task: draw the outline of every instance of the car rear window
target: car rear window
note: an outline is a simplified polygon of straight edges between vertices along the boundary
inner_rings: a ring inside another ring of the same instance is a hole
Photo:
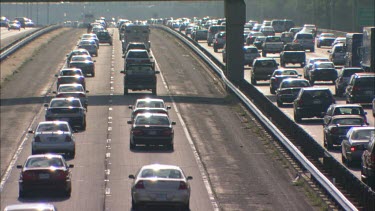
[[[351,138],[355,140],[370,140],[371,136],[371,134],[375,131],[371,130],[359,130],[354,132],[353,131]]]
[[[164,116],[148,116],[144,115],[146,116],[138,116],[135,121],[135,124],[138,125],[169,125],[170,123],[168,117]]]
[[[363,114],[363,110],[357,107],[358,108],[354,107],[339,107],[334,110],[334,115],[349,115],[354,114],[356,115]]]
[[[127,56],[127,58],[149,58],[148,54],[146,54],[148,53],[143,51],[141,52],[136,52],[130,51]]]
[[[175,169],[144,169],[141,173],[141,177],[144,178],[168,178],[181,179],[182,177],[182,175],[180,171]]]
[[[373,88],[371,89],[375,89],[374,85],[375,83],[375,77],[361,77],[363,78],[359,78],[355,80],[355,86],[368,87]]]
[[[302,99],[315,99],[313,98],[322,99],[327,98],[327,99],[331,97],[332,95],[328,92],[330,91],[322,90],[307,90],[309,91],[304,91],[303,96],[302,94]]]
[[[343,77],[349,77],[355,73],[364,72],[364,70],[362,69],[345,69],[343,72]]]
[[[276,62],[273,60],[265,60],[263,61],[258,61],[257,60],[256,65],[264,67],[274,67],[276,66]]]
[[[297,34],[296,38],[299,39],[313,39],[313,38],[312,34]]]
[[[54,108],[59,107],[79,107],[81,106],[79,100],[54,100],[53,102],[52,100],[50,107],[56,107]]]
[[[57,167],[62,167],[64,166],[62,160],[58,158],[39,157],[38,157],[34,158],[30,158],[27,162],[25,166],[26,167],[30,168],[31,167],[48,167],[52,166]]]
[[[58,92],[82,92],[84,91],[82,86],[59,86]]]
[[[45,132],[60,131],[64,131],[68,132],[69,130],[68,126],[65,124],[56,124],[53,123],[49,124],[40,124],[38,127],[36,132]]]
[[[363,119],[357,118],[347,118],[345,119],[335,119],[331,122],[334,124],[345,125],[359,125],[363,124]]]
[[[306,81],[284,81],[286,82],[282,82],[281,87],[281,88],[285,88],[300,87],[308,87],[310,86],[308,82]]]
[[[267,37],[266,40],[266,42],[281,42],[281,37]]]
[[[334,68],[334,64],[332,63],[317,63],[316,66],[316,68]]]

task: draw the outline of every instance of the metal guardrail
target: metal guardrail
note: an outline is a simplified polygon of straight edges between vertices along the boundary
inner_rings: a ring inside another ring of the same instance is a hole
[[[248,96],[241,91],[227,79],[223,71],[225,66],[202,47],[183,34],[164,26],[154,26],[174,35],[181,40],[201,57],[215,72],[222,80],[242,101],[257,117],[263,124],[289,151],[311,175],[337,203],[343,210],[358,210],[337,188],[334,184],[313,165],[305,156],[275,125],[272,121],[268,119],[254,103],[249,100]],[[252,89],[250,93],[256,93],[257,97],[264,98],[262,102],[266,104],[266,108],[270,108],[274,107],[271,112],[276,113],[280,116],[285,116],[279,120],[285,121],[282,123],[293,126],[288,130],[297,132],[300,144],[310,147],[313,157],[317,160],[321,157],[323,157],[326,165],[330,162],[332,170],[340,169],[336,175],[340,178],[350,178],[353,182],[349,184],[358,189],[356,193],[362,200],[365,210],[373,210],[374,208],[375,194],[344,167],[339,163],[307,133],[283,113],[271,102],[254,87],[247,83],[240,86],[246,91],[246,90]],[[253,99],[257,100],[259,99],[253,96]],[[344,174],[345,176],[339,175],[337,174]],[[286,122],[285,120],[290,120]]]
[[[51,31],[63,27],[60,25],[51,25],[36,31],[33,33],[29,34],[25,37],[21,38],[10,44],[2,49],[1,50],[0,58],[0,62],[7,58],[12,54],[30,42],[42,35]]]

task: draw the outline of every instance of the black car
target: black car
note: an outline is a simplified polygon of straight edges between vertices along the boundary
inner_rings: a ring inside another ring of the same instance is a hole
[[[83,55],[72,56],[70,63],[69,64],[69,68],[77,68],[81,69],[84,75],[84,76],[91,75],[91,77],[94,77],[95,75],[95,66],[94,62],[97,62],[94,60],[92,60],[91,56]]]
[[[99,40],[99,43],[109,43],[107,44],[112,45],[112,37],[110,33],[106,30],[102,31],[100,31],[96,33],[97,36]]]
[[[308,80],[299,78],[288,78],[284,80],[280,83],[279,87],[276,91],[276,100],[278,107],[282,107],[284,103],[291,103],[296,99],[301,88],[309,87],[311,86]]]
[[[338,74],[333,63],[331,62],[315,62],[312,67],[312,68],[309,73],[309,78],[311,86],[312,85],[314,85],[315,81],[332,81],[333,84],[335,84],[335,82],[338,76]]]
[[[356,73],[352,75],[346,88],[346,102],[349,103],[366,103],[370,104],[375,97],[375,73]]]
[[[153,65],[146,64],[144,65],[129,65],[127,69],[119,72],[124,73],[124,95],[128,94],[128,89],[135,90],[151,90],[153,95],[157,95],[157,79],[156,74],[160,74],[160,71],[154,70],[152,66]]]
[[[346,136],[347,132],[353,127],[366,126],[364,119],[359,115],[337,115],[339,116],[334,116],[325,124],[323,124],[324,142],[324,146],[328,149],[332,149],[334,144],[335,145],[341,145],[341,143]]]
[[[137,145],[143,145],[148,146],[152,145],[157,146],[162,145],[167,147],[168,149],[173,150],[174,146],[173,137],[174,139],[174,133],[173,126],[177,123],[170,121],[170,120],[167,114],[149,113],[139,113],[134,119],[134,121],[128,121],[128,124],[131,124],[130,135],[130,148],[131,150],[135,149]]]
[[[294,111],[294,120],[297,122],[301,122],[302,118],[310,118],[315,117],[324,118],[324,112],[326,112],[328,108],[331,104],[336,103],[331,92],[328,88],[302,88],[299,93],[296,99],[293,103]]]

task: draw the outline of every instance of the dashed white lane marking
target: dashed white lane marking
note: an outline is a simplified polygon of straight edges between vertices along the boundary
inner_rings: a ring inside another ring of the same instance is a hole
[[[170,93],[169,88],[163,76],[162,72],[160,72],[160,75],[163,83],[172,102],[174,108],[178,117],[180,123],[189,142],[189,144],[192,150],[199,169],[201,175],[211,203],[214,209],[214,211],[219,211],[218,203],[217,202],[215,198],[206,172],[203,166],[202,160],[200,158],[193,141],[184,121],[171,94]],[[156,68],[160,70],[158,63],[155,61]]]

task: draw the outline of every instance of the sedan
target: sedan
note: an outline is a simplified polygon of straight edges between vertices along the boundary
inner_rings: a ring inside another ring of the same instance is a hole
[[[335,84],[335,82],[338,76],[338,74],[333,63],[331,62],[315,62],[313,65],[312,69],[310,70],[309,75],[310,84],[313,85],[314,85],[315,81],[332,81],[333,84]]]
[[[73,128],[73,126],[77,126],[84,130],[86,129],[86,109],[83,107],[79,98],[53,98],[49,104],[43,104],[46,108],[45,120],[48,121],[56,120],[67,121]]]
[[[69,54],[66,55],[67,59],[67,64],[69,65],[70,62],[72,57],[76,55],[90,55],[90,54],[87,50],[82,48],[80,48],[72,50]]]
[[[70,197],[72,188],[71,187],[71,173],[70,168],[74,167],[72,164],[68,165],[63,157],[64,156],[53,154],[45,154],[41,155],[32,155],[28,157],[24,165],[17,165],[17,169],[22,169],[20,174],[19,181],[19,198],[25,197],[27,193],[31,193],[38,190],[58,190],[63,191],[64,195]]]
[[[173,137],[174,139],[174,133],[173,126],[177,123],[170,120],[167,114],[151,113],[141,113],[136,116],[133,121],[128,121],[128,124],[131,124],[130,135],[130,149],[133,150],[136,148],[137,144],[140,144],[148,146],[151,145],[157,145],[155,146],[161,145],[165,146],[172,151],[174,147]]]
[[[365,121],[362,116],[358,115],[340,115],[336,116],[333,116],[328,123],[324,124],[323,126],[324,142],[324,146],[329,150],[333,148],[333,145],[341,145],[342,140],[346,137],[347,132],[353,127],[362,127],[366,126]]]
[[[131,115],[131,120],[134,121],[134,117],[135,118],[137,114],[144,113],[156,113],[167,114],[168,116],[168,110],[165,108],[160,108],[144,107],[140,107],[133,109]]]
[[[91,40],[91,39],[95,41],[99,49],[99,45],[100,41],[96,34],[92,33],[88,33],[90,34],[84,34],[81,36],[81,40]]]
[[[275,94],[277,92],[275,92],[279,87],[280,83],[285,79],[290,78],[297,78],[300,76],[297,71],[298,70],[292,69],[278,69],[274,71],[270,79],[270,92],[271,94]]]
[[[95,75],[95,64],[93,64],[97,61],[91,59],[93,58],[91,56],[83,55],[77,55],[72,57],[70,62],[69,65],[70,68],[77,68],[81,69],[85,76],[89,75],[90,73],[91,77],[94,77]]]
[[[327,124],[333,116],[342,115],[359,115],[363,117],[365,122],[366,123],[367,123],[367,119],[366,116],[367,112],[365,112],[362,106],[358,104],[333,104],[326,110],[328,111],[324,113],[324,123]]]
[[[189,206],[191,189],[189,181],[193,179],[191,176],[186,176],[180,167],[172,165],[154,164],[150,165],[146,165],[141,168],[136,175],[129,175],[129,178],[134,180],[133,181],[131,188],[132,206],[133,210],[137,210],[141,205],[173,205],[182,207],[183,210],[190,210]]]
[[[82,40],[77,44],[78,48],[82,48],[87,50],[90,54],[92,56],[98,56],[98,46],[95,40]]]
[[[84,87],[80,84],[63,84],[61,85],[60,85],[57,91],[52,93],[56,94],[56,97],[59,98],[65,97],[63,98],[72,97],[79,98],[81,102],[81,103],[86,109],[87,111],[88,103],[88,99],[86,93],[90,92],[89,91],[84,89]]]
[[[311,87],[311,86],[308,80],[304,79],[296,78],[288,78],[284,80],[280,83],[279,87],[276,91],[276,96],[277,106],[282,107],[284,103],[291,103],[296,99],[299,92],[301,88]]]
[[[334,42],[336,38],[334,34],[330,33],[321,33],[318,37],[317,43],[317,47],[320,48],[322,46],[331,46],[333,42]]]
[[[38,154],[47,152],[56,153],[64,153],[68,154],[70,158],[74,158],[75,154],[75,139],[73,134],[74,132],[66,121],[45,121],[39,123],[35,131],[29,129],[29,133],[34,134],[32,145],[32,154]]]
[[[346,136],[342,142],[341,147],[342,145],[342,162],[348,165],[349,167],[354,162],[360,162],[363,153],[366,149],[369,142],[371,138],[371,134],[375,134],[375,127],[353,127],[347,132]]]

